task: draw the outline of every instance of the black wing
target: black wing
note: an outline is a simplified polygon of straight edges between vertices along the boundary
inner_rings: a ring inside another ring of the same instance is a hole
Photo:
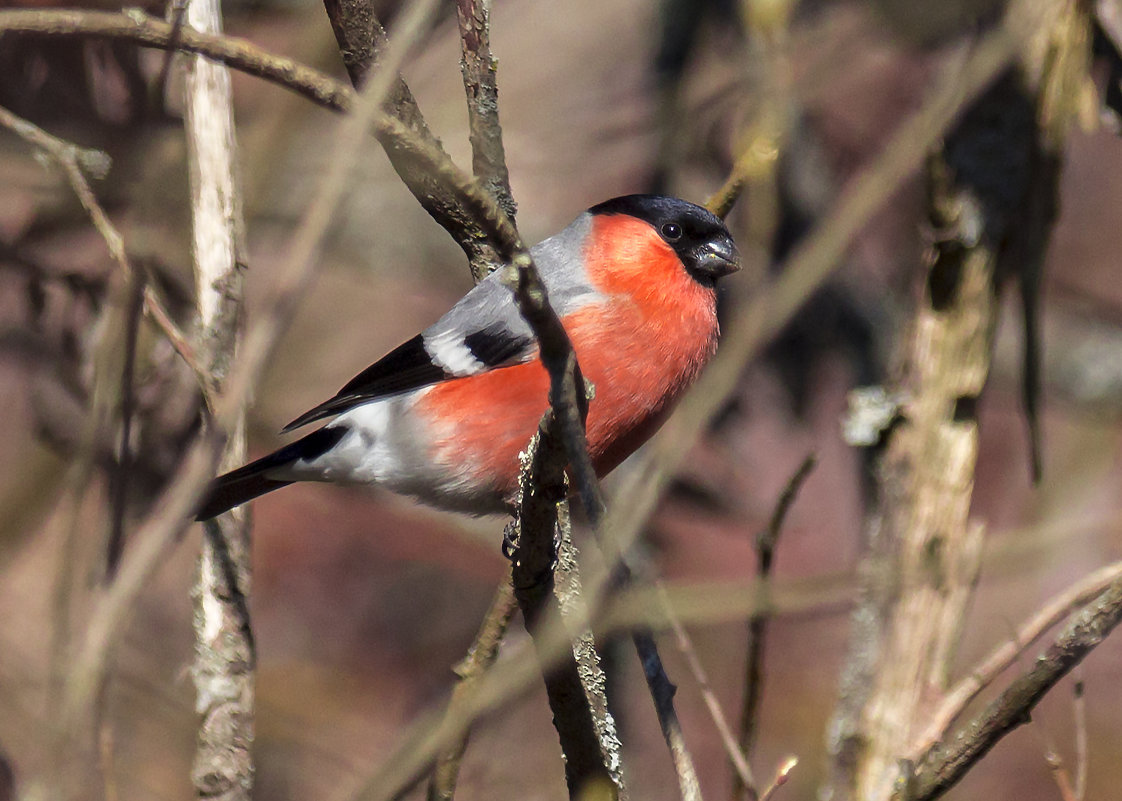
[[[359,404],[427,386],[471,373],[453,374],[435,362],[425,343],[425,334],[419,334],[395,349],[353,378],[332,398],[306,412],[284,427],[283,433],[323,418],[339,414]],[[477,365],[478,372],[516,363],[520,356],[525,356],[533,342],[533,337],[522,336],[501,325],[496,325],[465,335],[464,343]]]
[[[320,419],[338,414],[361,403],[433,384],[451,377],[445,370],[434,362],[425,348],[422,334],[418,334],[354,377],[332,398],[304,413],[283,428],[281,432],[287,432]]]

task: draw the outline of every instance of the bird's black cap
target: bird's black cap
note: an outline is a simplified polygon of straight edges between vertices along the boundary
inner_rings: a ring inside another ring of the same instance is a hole
[[[648,194],[635,194],[614,198],[591,207],[589,211],[593,216],[602,215],[624,214],[650,223],[664,240],[674,249],[691,275],[700,282],[710,285],[717,278],[740,269],[740,256],[735,244],[722,219],[701,206],[673,197]]]

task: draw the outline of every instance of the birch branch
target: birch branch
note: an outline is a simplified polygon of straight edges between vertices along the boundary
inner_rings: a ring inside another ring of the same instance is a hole
[[[249,801],[252,792],[256,653],[249,616],[251,526],[247,509],[238,509],[205,524],[193,590],[195,651],[192,675],[196,692],[196,711],[200,716],[191,775],[197,797],[225,801]],[[199,320],[195,340],[213,388],[219,392],[239,345],[243,307],[245,256],[245,239],[230,77],[227,67],[196,55],[187,61],[185,101],[188,160],[191,194],[193,248]],[[190,0],[179,33],[188,28],[215,34],[222,33],[220,0]],[[243,404],[235,410],[219,465],[226,469],[245,462],[246,453],[245,413]]]
[[[208,481],[213,477],[224,439],[222,432],[231,429],[252,388],[256,385],[280,334],[284,330],[313,276],[318,244],[344,191],[348,171],[388,89],[388,81],[379,79],[370,82],[352,114],[341,124],[331,167],[321,180],[313,200],[292,239],[285,261],[277,270],[274,291],[256,321],[249,327],[237,360],[231,366],[223,392],[215,403],[215,426],[204,432],[187,454],[162,496],[153,505],[153,511],[138,527],[113,584],[97,599],[67,680],[62,717],[65,726],[79,719],[98,694],[133,602],[187,526]],[[393,52],[398,62],[431,11],[435,0],[418,0],[406,16],[405,33]],[[184,40],[197,34],[184,30]]]

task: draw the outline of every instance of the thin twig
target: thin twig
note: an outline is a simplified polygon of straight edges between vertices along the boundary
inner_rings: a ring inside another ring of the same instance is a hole
[[[939,706],[930,716],[928,725],[911,749],[911,758],[918,763],[921,754],[928,751],[945,738],[951,725],[962,713],[969,703],[1050,629],[1078,608],[1097,596],[1113,583],[1122,579],[1122,560],[1098,569],[1050,599],[1017,628],[1015,637],[999,645],[969,671],[967,675],[945,694]]]
[[[1077,801],[1073,787],[1070,774],[1063,760],[1049,738],[1045,738],[1046,745],[1044,755],[1044,759],[1057,786],[1062,801]],[[1040,728],[1038,723],[1035,728]]]
[[[1108,635],[1122,620],[1122,577],[1120,577],[1069,622],[1028,672],[1021,675],[977,716],[953,734],[924,753],[918,762],[914,776],[912,801],[928,801],[939,797],[960,780],[1005,734],[1029,720],[1031,711],[1044,695]]]
[[[1084,801],[1089,765],[1088,733],[1085,690],[1083,671],[1081,667],[1077,667],[1073,672],[1073,711],[1075,731],[1075,749],[1076,769],[1074,793],[1076,801]]]
[[[162,61],[160,72],[155,85],[161,110],[164,104],[167,93],[169,80],[174,59],[183,28],[185,15],[188,7],[188,0],[172,0],[171,7],[171,35],[169,39],[169,46]]]
[[[242,350],[230,373],[225,389],[216,403],[215,425],[202,434],[187,454],[162,497],[153,504],[153,511],[138,527],[131,550],[122,561],[117,579],[95,604],[80,649],[74,658],[64,704],[63,721],[78,721],[102,685],[116,643],[135,599],[187,525],[207,483],[213,475],[224,439],[222,432],[231,430],[238,413],[266,365],[279,336],[291,318],[319,260],[312,258],[343,193],[346,177],[388,87],[381,72],[366,87],[353,113],[341,123],[332,166],[320,181],[316,194],[287,250],[288,256],[276,273],[275,291],[255,323],[249,327]],[[435,4],[433,0],[420,0],[405,17],[413,21],[405,28],[415,34]],[[412,39],[404,33],[399,43],[401,55]],[[194,35],[184,31],[184,41]]]
[[[135,404],[134,387],[137,341],[144,305],[144,287],[138,282],[143,280],[142,276],[134,275],[129,282],[128,293],[129,297],[125,318],[124,355],[120,381],[119,402],[120,429],[117,450],[117,463],[110,478],[111,496],[111,516],[109,536],[106,548],[105,581],[112,581],[124,546],[126,508],[128,495],[129,479],[132,469],[132,431]]]
[[[769,614],[767,610],[770,578],[774,555],[787,515],[799,490],[816,465],[816,455],[809,454],[788,481],[780,495],[766,528],[758,533],[755,542],[757,557],[756,582],[760,595],[759,611],[749,617],[747,656],[745,667],[745,684],[741,715],[738,749],[746,756],[751,755],[757,733],[759,708],[763,686],[763,664]],[[739,777],[733,783],[732,798],[758,798],[758,789],[752,781]]]
[[[783,786],[789,779],[791,773],[798,764],[798,758],[794,756],[789,756],[779,766],[770,784],[760,796],[759,801],[770,801],[773,797],[779,788]]]
[[[213,400],[214,390],[211,377],[199,362],[195,349],[189,338],[169,315],[164,304],[149,281],[144,288],[144,310],[156,328],[168,341],[176,353],[192,372],[202,391],[204,400],[209,407]]]
[[[754,779],[746,754],[739,745],[722,707],[714,692],[710,681],[690,636],[671,602],[664,583],[656,579],[653,584],[661,599],[661,608],[680,652],[686,660],[687,667],[697,683],[704,702],[736,774],[737,779],[743,786],[754,787]]]
[[[490,49],[490,0],[456,0],[457,15],[461,37],[461,69],[467,100],[473,172],[487,190],[492,193],[512,223],[516,214],[516,205],[511,192],[499,118],[498,93],[496,76],[497,66]]]
[[[7,9],[0,12],[0,33],[29,33],[68,38],[100,38],[128,40],[142,46],[200,54],[238,70],[272,82],[303,95],[317,104],[339,111],[346,111],[358,96],[350,87],[321,72],[284,57],[273,55],[243,39],[179,28],[134,8],[124,12]]]
[[[458,681],[453,690],[446,712],[446,719],[455,719],[462,704],[465,694],[470,694],[479,678],[494,662],[497,657],[509,623],[517,607],[512,581],[508,578],[501,582],[467,655],[454,669]],[[427,793],[427,801],[449,801],[453,798],[463,755],[466,749],[468,736],[466,731],[464,736],[437,758]]]
[[[10,129],[30,144],[40,149],[61,167],[71,186],[122,272],[126,280],[132,280],[134,271],[127,255],[122,237],[98,202],[86,178],[86,172],[96,178],[104,178],[110,167],[109,157],[102,151],[82,148],[48,133],[0,106],[0,124]],[[173,321],[150,285],[144,288],[144,307],[146,312],[197,376],[203,375],[183,334]],[[0,32],[5,27],[0,20]],[[6,12],[0,10],[0,19]]]
[[[1060,795],[1061,801],[1075,801],[1070,773],[1048,730],[1037,717],[1031,717],[1031,730],[1040,742],[1044,761]],[[1018,662],[1024,667],[1023,651],[1018,658]],[[914,763],[910,763],[912,768],[914,773]],[[1011,638],[1015,640],[1015,632]]]

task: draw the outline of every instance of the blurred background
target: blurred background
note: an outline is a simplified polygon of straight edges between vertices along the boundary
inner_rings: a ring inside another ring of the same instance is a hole
[[[737,304],[829,205],[848,177],[875,155],[991,9],[971,3],[849,2],[759,3],[747,25],[734,2],[496,0],[491,21],[506,149],[520,230],[529,242],[556,232],[592,202],[655,188],[699,202],[721,186],[748,125],[773,100],[791,134],[775,174],[755,182],[730,220],[749,268],[728,282],[725,304]],[[506,564],[499,549],[504,521],[438,514],[383,492],[297,485],[255,503],[253,618],[258,653],[257,798],[347,799],[399,741],[410,720],[441,706]],[[59,172],[40,163],[22,140],[0,130],[0,606],[0,799],[38,798],[50,765],[49,701],[60,619],[80,630],[85,606],[101,580],[112,454],[96,459],[93,489],[77,507],[62,506],[91,396],[91,350],[114,264]],[[917,178],[869,223],[836,277],[744,375],[737,396],[696,452],[650,527],[645,548],[673,586],[752,578],[753,542],[792,473],[810,452],[819,460],[788,515],[775,575],[855,584],[866,492],[863,456],[840,439],[848,390],[884,378],[919,289],[924,241],[922,186]],[[957,664],[965,670],[1049,597],[1093,569],[1122,556],[1122,283],[1119,274],[1122,141],[1103,126],[1070,139],[1044,289],[1044,479],[1033,487],[1019,394],[1021,326],[1012,296],[1000,325],[994,370],[980,407],[981,443],[973,515],[990,529],[982,572]],[[274,449],[279,428],[436,318],[472,284],[461,252],[406,191],[373,140],[354,169],[353,192],[334,222],[321,270],[250,409],[250,451]],[[0,36],[0,105],[73,142],[109,152],[114,168],[93,188],[186,327],[191,305],[188,193],[178,83],[157,91],[164,54],[116,44]],[[190,597],[200,531],[194,526],[139,600],[116,658],[106,702],[112,790],[120,800],[191,798],[188,775],[194,742]],[[253,315],[324,166],[337,117],[268,83],[233,74],[249,234],[249,313]],[[849,629],[849,608],[840,604],[775,619],[768,643],[762,719],[753,766],[765,778],[788,753],[801,761],[779,798],[811,799],[829,771],[824,745]],[[476,727],[458,787],[460,798],[564,799],[563,769],[543,690],[537,688]],[[195,430],[198,408],[190,377],[150,330],[137,367],[137,453],[129,517],[143,513]],[[1074,761],[1072,682],[1067,680],[948,797],[1060,799],[1043,754],[1050,747]],[[432,129],[459,165],[471,164],[455,20],[446,7],[404,70]],[[346,76],[323,7],[308,0],[263,0],[226,6],[228,31],[341,77]],[[1088,799],[1116,797],[1122,776],[1122,642],[1116,637],[1087,659]],[[634,798],[675,799],[677,789],[636,659],[627,652],[617,662],[626,765]],[[707,798],[728,798],[732,774],[695,682],[668,639],[663,650]],[[746,626],[737,621],[690,628],[725,711],[735,717],[743,687]]]

